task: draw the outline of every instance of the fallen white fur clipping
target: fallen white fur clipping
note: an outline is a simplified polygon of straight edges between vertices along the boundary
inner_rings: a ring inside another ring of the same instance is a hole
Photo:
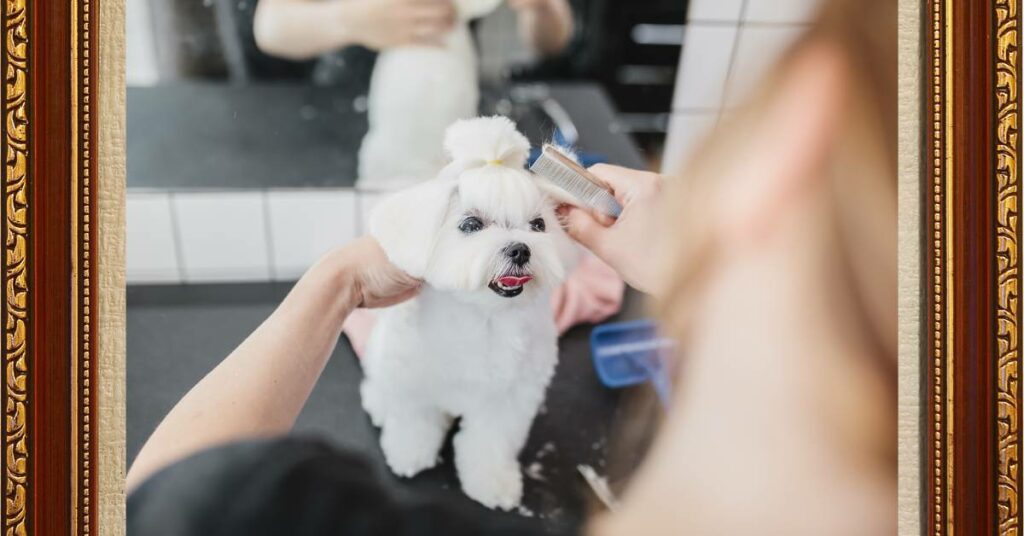
[[[589,465],[579,464],[577,468],[579,472],[598,498],[611,511],[617,510],[618,502],[608,485],[606,478],[600,475]]]

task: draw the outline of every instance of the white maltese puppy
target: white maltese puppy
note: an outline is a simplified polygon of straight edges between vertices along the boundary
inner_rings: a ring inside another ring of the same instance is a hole
[[[363,363],[365,378],[361,387],[363,405],[375,425],[381,427],[381,445],[388,464],[395,474],[408,477],[435,465],[443,442],[454,418],[462,418],[454,440],[455,464],[465,494],[490,508],[511,509],[520,503],[523,485],[518,458],[557,363],[557,338],[549,292],[560,283],[578,253],[556,220],[553,204],[523,165],[530,145],[506,117],[492,117],[459,121],[448,129],[443,145],[453,160],[437,177],[383,199],[370,216],[370,231],[395,265],[426,282],[421,293],[412,300],[382,311],[367,345]]]
[[[484,16],[499,6],[502,0],[453,0],[459,19],[438,46],[424,45],[394,47],[379,53],[371,78],[368,100],[369,130],[363,140],[359,154],[358,185],[362,187],[389,188],[423,180],[434,176],[444,166],[444,153],[440,142],[447,127],[457,120],[471,118],[477,115],[479,97],[477,59],[468,24],[470,20]]]

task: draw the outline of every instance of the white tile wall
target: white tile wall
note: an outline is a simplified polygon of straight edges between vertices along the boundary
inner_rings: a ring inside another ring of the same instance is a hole
[[[232,192],[128,192],[127,250],[128,284],[191,283],[283,280],[296,280],[324,253],[365,233],[362,220],[385,193],[360,193],[352,189],[311,189]]]
[[[678,175],[703,140],[713,129],[717,122],[718,116],[717,110],[709,112],[679,112],[673,113],[670,119],[666,143],[666,147],[671,147],[672,151],[666,151],[662,163],[661,173],[673,176]]]
[[[263,192],[235,192],[229,193],[177,193],[172,196],[172,203],[177,220],[182,251],[181,259],[186,282],[243,281],[260,281],[269,279],[271,275],[267,235],[266,207]]]
[[[356,193],[349,189],[318,189],[295,191],[271,191],[267,193],[270,239],[273,263],[273,276],[279,280],[293,280],[298,278],[318,259],[326,252],[355,238],[358,233],[356,217]]]
[[[739,20],[741,15],[743,2],[745,0],[690,0],[688,11],[688,19],[690,23],[716,21],[730,21],[734,22]]]
[[[705,126],[716,124],[715,118],[741,104],[790,44],[803,32],[814,15],[821,0],[691,0],[675,89],[673,112],[666,141],[662,170],[667,173],[674,171],[688,159],[693,146],[708,130]]]
[[[747,98],[763,77],[776,63],[788,48],[806,29],[803,25],[785,26],[745,26],[741,28],[737,41],[735,55],[727,89],[725,107],[732,107],[740,104]]]
[[[153,26],[148,0],[128,0],[126,7],[126,37],[125,56],[126,62],[125,73],[127,86],[146,86],[155,84],[158,80],[158,71]]]
[[[126,211],[126,275],[130,281],[142,283],[175,283],[180,281],[181,274],[177,256],[169,194],[130,193],[127,198]]]
[[[820,0],[746,0],[747,4],[744,16],[745,20],[751,22],[774,23],[807,23],[812,20],[820,4]]]
[[[713,110],[720,107],[724,87],[737,31],[737,26],[728,25],[695,23],[688,25],[685,34],[680,66],[678,70],[673,107],[674,111],[699,110]]]

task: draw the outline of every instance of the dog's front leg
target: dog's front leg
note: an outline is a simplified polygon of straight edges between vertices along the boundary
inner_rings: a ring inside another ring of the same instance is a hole
[[[488,507],[508,510],[519,505],[522,496],[523,484],[518,455],[525,443],[539,403],[516,403],[523,400],[503,399],[484,404],[463,415],[459,432],[454,439],[455,463],[464,492],[470,497]]]
[[[423,470],[434,467],[438,461],[439,452],[452,420],[437,408],[417,406],[396,401],[387,411],[383,419],[381,435],[381,447],[390,468],[398,476],[411,477]]]

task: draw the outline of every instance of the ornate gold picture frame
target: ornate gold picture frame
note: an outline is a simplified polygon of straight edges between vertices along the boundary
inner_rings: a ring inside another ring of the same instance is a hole
[[[116,327],[123,322],[123,198],[123,119],[121,38],[123,3],[115,1],[71,0],[64,2],[9,0],[3,6],[3,136],[0,148],[4,159],[2,225],[3,337],[2,395],[4,411],[3,458],[3,529],[5,534],[110,534],[124,531],[118,519],[123,513],[120,481],[123,477],[123,407],[123,336]]]
[[[1021,310],[1019,295],[1021,278],[1019,249],[1021,193],[1020,182],[1020,8],[1018,0],[928,0],[922,10],[921,118],[922,268],[921,356],[922,424],[921,437],[922,531],[930,535],[989,534],[1012,535],[1021,533],[1021,392],[1019,383]]]
[[[123,532],[124,313],[123,274],[123,0],[6,0],[2,15],[3,129],[3,201],[0,212],[3,239],[2,362],[3,436],[0,440],[4,501],[0,510],[4,534],[117,534]],[[1021,0],[920,0],[920,290],[920,528],[928,535],[1020,534],[1024,529],[1022,509],[1020,335],[1022,325],[1020,241],[1021,231]]]

